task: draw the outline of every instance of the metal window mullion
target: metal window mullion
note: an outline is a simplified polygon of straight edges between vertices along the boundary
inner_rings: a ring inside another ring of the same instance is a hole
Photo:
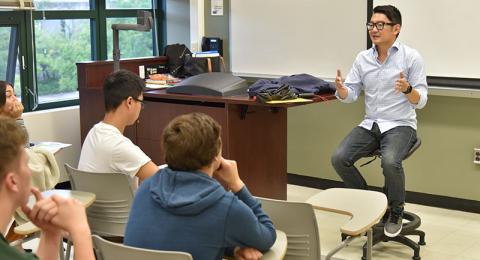
[[[37,109],[38,103],[38,90],[36,82],[36,75],[35,58],[36,60],[35,43],[34,20],[32,11],[24,11],[25,15],[25,38],[26,54],[24,60],[26,64],[26,72],[28,84],[25,88],[25,90],[28,102],[28,110],[33,111]]]
[[[49,19],[90,19],[95,18],[95,11],[93,10],[77,10],[73,11],[59,10],[54,10],[48,11],[49,10],[42,11],[44,10],[40,11],[35,11],[33,12],[33,16],[34,20]]]
[[[19,37],[18,30],[17,26],[13,26],[11,27],[9,44],[7,61],[6,76],[6,81],[14,83],[16,64],[18,55]]]

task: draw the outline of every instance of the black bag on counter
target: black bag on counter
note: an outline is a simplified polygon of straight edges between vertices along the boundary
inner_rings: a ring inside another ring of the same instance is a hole
[[[164,56],[167,56],[168,60],[168,70],[170,74],[176,77],[180,78],[185,77],[185,71],[184,69],[185,59],[187,55],[191,55],[191,52],[186,45],[176,43],[178,44],[173,44],[165,46]]]

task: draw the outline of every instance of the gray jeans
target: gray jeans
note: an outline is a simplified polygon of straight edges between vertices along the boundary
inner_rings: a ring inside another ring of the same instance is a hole
[[[367,189],[367,183],[358,170],[354,165],[356,161],[379,148],[382,154],[381,165],[385,179],[384,190],[387,196],[390,207],[395,207],[402,206],[405,201],[405,177],[402,162],[409,150],[416,141],[416,132],[413,128],[406,126],[402,126],[396,127],[381,134],[377,124],[375,122],[372,129],[368,130],[358,126],[351,131],[340,144],[332,156],[331,162],[338,175],[342,178],[347,188]]]

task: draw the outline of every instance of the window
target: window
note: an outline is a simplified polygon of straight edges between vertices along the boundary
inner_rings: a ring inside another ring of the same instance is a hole
[[[90,5],[89,0],[72,0],[68,1],[62,0],[36,0],[34,1],[36,10],[88,10],[90,9]]]
[[[80,61],[91,60],[90,23],[88,19],[63,19],[61,20],[39,20],[35,21],[35,34],[36,66],[37,86],[39,99],[39,103],[44,103],[59,100],[69,100],[78,98],[77,83],[76,62]]]
[[[24,96],[22,92],[22,72],[24,75],[22,68],[20,67],[24,59],[20,51],[20,43],[23,41],[20,33],[21,23],[21,16],[17,15],[13,15],[7,18],[8,17],[2,15],[0,18],[0,36],[2,40],[0,43],[0,79],[5,80],[13,84],[16,95],[23,101],[22,97]]]
[[[148,33],[136,31],[119,31],[119,47],[121,51],[121,58],[143,57],[147,56],[151,56],[153,44],[152,37],[152,33]],[[113,32],[111,28],[112,24],[136,24],[136,18],[107,18],[107,53],[109,59],[113,59]]]
[[[111,25],[117,23],[127,23],[136,24],[137,10],[147,10],[153,12],[155,26],[159,25],[159,11],[151,7],[163,6],[159,0],[62,0],[35,0],[36,10],[32,11],[14,10],[1,12],[0,23],[0,79],[10,81],[14,84],[16,93],[21,98],[26,111],[38,110],[69,105],[78,104],[78,89],[76,62],[94,60],[112,59],[112,34]],[[154,33],[158,30],[154,29],[150,32],[120,31],[120,42],[121,58],[127,58],[151,56],[157,54],[156,44],[163,41]]]
[[[145,0],[106,0],[106,8],[109,9],[151,9],[152,5],[151,1]]]

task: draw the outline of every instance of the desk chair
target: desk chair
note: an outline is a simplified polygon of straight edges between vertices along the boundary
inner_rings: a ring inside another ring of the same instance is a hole
[[[425,232],[417,229],[421,226],[421,220],[419,216],[411,212],[404,211],[403,216],[404,220],[402,230],[398,236],[394,237],[389,237],[384,234],[384,223],[380,223],[375,226],[373,230],[373,245],[383,241],[384,242],[394,241],[405,245],[411,248],[414,252],[412,259],[417,260],[421,260],[420,253],[420,245],[425,245]],[[421,145],[421,139],[417,137],[417,141],[414,143],[405,157],[404,160],[408,159]],[[381,158],[381,153],[379,148],[365,157],[375,157],[367,163],[361,165],[361,167],[370,163],[377,158]],[[407,237],[409,235],[415,235],[420,237],[418,243],[414,241]],[[364,245],[363,250],[363,255],[362,260],[366,259],[366,245]],[[385,192],[385,186],[384,189]]]
[[[96,194],[96,201],[87,210],[87,217],[92,233],[108,237],[123,237],[129,214],[130,209],[134,195],[127,175],[118,173],[97,173],[81,171],[74,168],[67,164],[64,164],[73,190],[77,190],[90,192]]]
[[[124,244],[115,243],[104,239],[97,235],[92,235],[93,242],[95,254],[98,260],[129,260],[133,259],[140,260],[193,260],[192,256],[188,253],[176,251],[165,251],[145,249],[123,245]]]
[[[284,259],[287,260],[308,260],[331,259],[335,259],[330,257],[324,258],[321,255],[320,239],[316,217],[312,205],[307,203],[278,200],[263,198],[258,198],[262,205],[262,208],[274,223],[276,229],[283,231],[286,235],[287,239],[287,250]]]
[[[373,227],[382,217],[385,213],[388,205],[386,195],[380,192],[354,189],[336,188],[331,188],[318,193],[309,198],[306,202],[311,204],[316,209],[347,215],[352,218],[340,228],[342,234],[346,235],[344,240],[342,236],[342,242],[327,255],[327,259],[345,247],[352,241],[363,236],[366,232],[367,234],[366,259],[371,260],[371,253],[373,237]]]

